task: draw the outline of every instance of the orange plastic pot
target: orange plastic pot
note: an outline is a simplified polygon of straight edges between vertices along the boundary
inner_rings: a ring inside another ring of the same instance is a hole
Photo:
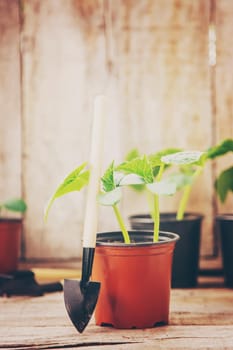
[[[131,238],[135,243],[127,245],[122,242],[122,236],[121,232],[101,233],[97,235],[97,243],[94,260],[92,278],[96,281],[100,281],[101,285],[100,293],[95,311],[95,320],[97,325],[104,326],[110,326],[123,329],[137,328],[142,329],[147,328],[151,328],[157,325],[168,324],[169,318],[169,307],[171,283],[171,274],[173,254],[175,244],[179,237],[176,233],[160,232],[160,240],[156,243],[152,242],[153,232],[146,232],[142,237],[142,232],[130,231],[129,233]]]
[[[0,273],[8,273],[17,270],[18,266],[19,253],[20,247],[20,241],[22,225],[22,219],[0,219]]]

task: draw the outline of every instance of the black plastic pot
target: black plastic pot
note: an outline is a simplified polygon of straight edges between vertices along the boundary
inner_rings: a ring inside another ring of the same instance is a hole
[[[197,286],[199,263],[200,240],[201,230],[201,224],[203,216],[199,214],[190,213],[186,213],[183,220],[176,220],[176,213],[162,213],[160,217],[160,230],[174,232],[180,236],[180,240],[177,242],[173,260],[172,277],[172,288],[192,288]],[[132,228],[136,230],[153,230],[153,222],[150,215],[135,215],[128,217]]]
[[[223,265],[223,269],[225,284],[228,287],[233,288],[233,214],[222,214],[217,216],[216,217],[216,222],[219,234],[220,234],[221,245],[222,253]]]

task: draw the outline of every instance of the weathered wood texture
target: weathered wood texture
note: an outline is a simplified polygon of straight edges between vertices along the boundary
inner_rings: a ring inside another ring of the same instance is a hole
[[[107,78],[105,59],[105,39],[103,25],[103,9],[100,2],[96,1],[89,2],[52,0],[48,2],[34,1],[24,1],[23,14],[22,47],[23,69],[24,142],[26,154],[23,164],[24,174],[24,187],[29,208],[25,224],[26,236],[26,251],[27,257],[69,257],[80,255],[81,238],[83,223],[85,198],[84,193],[71,195],[57,203],[51,212],[47,225],[43,221],[43,209],[49,197],[63,177],[76,166],[87,160],[88,156],[91,126],[93,111],[93,99],[96,94],[106,90]],[[110,117],[113,130],[109,133],[108,144],[105,149],[105,157],[114,150],[116,116],[113,108]],[[39,194],[39,200],[35,201],[36,194]]]
[[[216,76],[216,128],[215,126],[216,134],[216,142],[226,137],[233,138],[233,97],[232,93],[233,87],[232,65],[233,61],[233,49],[229,42],[230,42],[233,29],[233,3],[226,0],[216,1],[216,31],[217,53]],[[231,154],[216,162],[216,175],[220,174],[220,171],[233,164],[233,155]],[[218,212],[232,212],[233,204],[233,196],[229,195],[223,206],[218,200]]]
[[[138,147],[143,152],[153,152],[160,149],[173,146],[191,149],[204,149],[210,146],[214,139],[220,140],[228,136],[232,137],[231,70],[232,49],[229,45],[233,13],[231,2],[220,0],[216,8],[218,21],[217,41],[220,66],[216,70],[217,114],[213,110],[212,88],[208,57],[208,33],[211,1],[173,0],[139,0],[135,2],[119,0],[52,0],[48,1],[34,0],[9,1],[1,0],[1,26],[8,29],[1,32],[0,76],[6,77],[0,87],[2,119],[1,140],[1,178],[8,178],[7,184],[0,182],[1,194],[11,195],[22,191],[28,204],[28,210],[25,220],[25,257],[30,258],[70,258],[80,255],[85,199],[85,191],[78,194],[72,194],[54,204],[47,225],[43,221],[43,212],[46,202],[60,180],[75,166],[86,160],[88,156],[94,95],[104,92],[109,96],[109,114],[105,143],[104,166],[114,157],[118,162],[133,147]],[[213,251],[213,216],[216,212],[216,203],[213,190],[214,169],[209,164],[202,176],[196,183],[188,209],[200,212],[205,216],[202,239],[202,254],[210,255]],[[147,210],[145,200],[131,191],[128,198],[122,202],[122,209],[125,219],[130,214]],[[99,230],[112,230],[118,227],[110,208],[101,208]],[[175,210],[179,196],[161,200],[161,210]],[[232,210],[232,202],[227,201],[227,210]],[[21,160],[22,164],[22,189],[20,185]],[[6,132],[8,125],[14,125],[12,131]],[[222,121],[227,118],[227,127],[222,127]],[[19,16],[21,43],[19,52]],[[21,73],[18,67],[21,53]],[[20,101],[22,106],[20,123]],[[5,59],[11,56],[15,59]]]
[[[136,145],[143,151],[152,152],[161,148],[175,146],[186,149],[194,149],[207,148],[211,143],[211,119],[208,56],[208,43],[209,3],[201,1],[167,1],[166,4],[162,1],[139,1],[137,5],[131,6],[129,2],[122,2],[118,10],[117,20],[119,24],[115,25],[118,30],[115,35],[118,40],[118,50],[119,72],[123,104],[122,125],[124,121],[127,126],[124,130],[124,150]],[[212,208],[211,204],[212,192],[212,186],[210,168],[207,168],[202,177],[195,186],[189,203],[188,210],[202,212],[205,216],[203,231],[210,233],[212,229]],[[146,213],[146,201],[142,201],[136,194],[133,201],[131,196],[124,201],[124,212],[132,214],[141,210]],[[176,210],[180,194],[178,194],[172,198],[161,198],[161,211]],[[212,240],[212,234],[204,234],[202,240],[206,252],[211,252]],[[113,13],[117,12],[116,7]]]
[[[15,349],[59,349],[63,348],[102,349],[169,349],[203,349],[230,350],[233,346],[233,295],[231,290],[221,289],[198,289],[194,290],[172,290],[171,299],[170,324],[166,326],[143,330],[120,330],[95,326],[94,320],[89,324],[82,335],[78,334],[68,318],[61,293],[35,298],[20,297],[16,298],[0,298],[0,348]]]
[[[19,35],[20,34],[18,0],[8,1],[0,0],[0,111],[1,115],[0,142],[0,201],[9,199],[10,197],[19,196],[21,195],[21,126],[20,82]]]

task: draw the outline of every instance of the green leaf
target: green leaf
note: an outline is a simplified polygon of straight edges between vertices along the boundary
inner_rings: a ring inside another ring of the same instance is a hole
[[[161,164],[163,163],[161,159],[163,156],[179,152],[181,151],[181,149],[175,148],[166,148],[166,149],[159,151],[153,154],[149,155],[149,160],[151,164],[153,171],[153,176],[156,177],[159,172]],[[166,164],[165,167],[165,169],[169,167],[170,165],[171,164]]]
[[[84,170],[84,167],[85,169],[87,163],[83,163],[83,164],[70,173],[59,186],[56,191],[54,195],[56,198],[64,195],[70,192],[76,191],[80,191],[84,186],[88,184],[90,172],[89,170]]]
[[[127,153],[125,159],[126,161],[130,161],[134,159],[139,157],[140,155],[140,154],[137,148],[133,148],[132,150]]]
[[[188,164],[183,164],[185,165],[181,165],[179,168],[179,173],[184,174],[188,176],[193,176],[196,171],[196,167],[194,166],[197,164],[192,165],[194,164],[189,165],[191,164],[186,165]]]
[[[193,173],[184,173],[180,172],[180,173],[171,174],[167,179],[170,179],[168,180],[176,185],[176,189],[179,190],[186,186],[187,185],[191,185],[193,181]]]
[[[56,198],[60,197],[70,192],[76,191],[80,191],[83,187],[87,185],[89,180],[90,171],[85,169],[85,168],[87,164],[86,162],[71,172],[63,181],[58,187],[53,195],[49,201],[47,206],[45,210],[45,220],[47,219],[48,213],[52,205]]]
[[[177,148],[168,148],[163,150],[162,150],[155,153],[156,154],[152,154],[149,156],[149,160],[154,168],[155,165],[156,166],[160,166],[162,163],[161,158],[164,156],[180,152],[181,150]]]
[[[145,156],[142,157],[133,159],[133,160],[120,164],[117,168],[117,170],[120,170],[125,172],[129,174],[134,174],[138,175],[142,177],[145,183],[149,183],[153,182],[153,174],[152,167],[147,157]]]
[[[205,156],[205,153],[200,151],[182,151],[184,152],[179,152],[172,154],[164,156],[160,159],[166,164],[182,165],[186,164],[195,164],[193,163],[200,165],[202,164],[202,157]]]
[[[222,203],[224,203],[226,199],[228,192],[232,191],[233,193],[233,167],[231,167],[227,169],[221,172],[221,173],[215,182],[215,188],[217,192]]]
[[[26,203],[21,199],[13,199],[6,201],[0,205],[3,207],[8,210],[11,211],[23,213],[26,211],[27,207]]]
[[[163,195],[172,195],[176,192],[177,188],[176,189],[176,184],[172,182],[169,180],[162,180],[160,181],[148,184],[146,186],[150,192],[154,193],[152,194]]]
[[[102,178],[101,179],[104,191],[107,192],[111,191],[116,188],[116,186],[114,176],[114,162],[112,162],[105,172]],[[117,173],[116,176],[117,178]]]
[[[145,182],[141,176],[134,174],[128,174],[124,176],[121,180],[119,184],[120,186],[129,185],[144,185],[145,183]]]
[[[120,186],[121,181],[125,176],[126,175],[121,172],[115,171],[114,171],[113,175],[115,186],[116,187]]]
[[[233,139],[226,139],[219,144],[220,145],[214,146],[212,147],[207,150],[207,158],[213,159],[217,157],[221,156],[229,152],[233,152]]]
[[[149,155],[148,160],[149,158],[150,165],[151,163],[152,168],[158,167],[159,168],[162,163],[161,158],[161,156],[156,153],[156,154]]]
[[[120,202],[121,196],[122,196],[122,192],[120,187],[118,187],[113,190],[108,192],[98,194],[97,199],[100,204],[106,206],[113,206]]]
[[[143,192],[145,189],[145,183],[142,185],[137,184],[139,185],[134,184],[136,185],[130,185],[130,187],[134,190],[138,192]]]

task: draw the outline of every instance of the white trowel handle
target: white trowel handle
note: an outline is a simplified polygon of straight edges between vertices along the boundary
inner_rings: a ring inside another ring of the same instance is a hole
[[[89,183],[87,191],[87,198],[85,216],[84,224],[83,243],[83,248],[94,248],[96,244],[96,239],[98,216],[98,206],[96,197],[99,191],[102,157],[104,141],[104,131],[106,111],[106,96],[100,95],[96,97],[94,104],[94,115],[92,133],[91,141],[90,160],[90,176]]]

